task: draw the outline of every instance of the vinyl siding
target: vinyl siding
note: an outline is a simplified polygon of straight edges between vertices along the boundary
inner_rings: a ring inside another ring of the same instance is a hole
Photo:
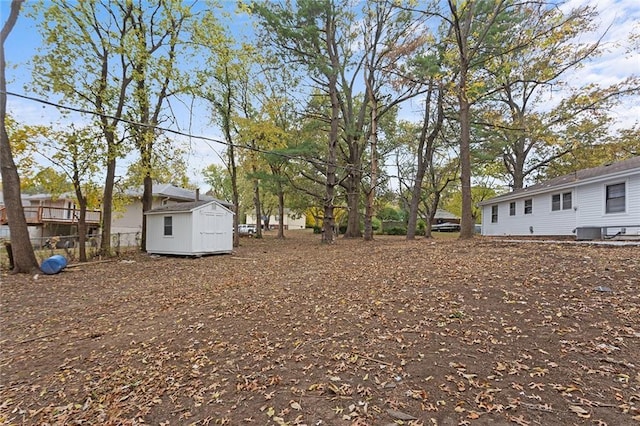
[[[498,203],[498,223],[491,223],[491,209],[493,204],[483,205],[483,235],[502,236],[512,235],[517,236],[573,236],[577,227],[593,226],[598,227],[613,227],[617,225],[624,226],[628,234],[640,235],[640,226],[632,227],[632,225],[640,225],[640,172],[623,178],[603,180],[598,182],[535,195],[526,195],[515,200],[509,200]],[[626,205],[625,212],[610,214],[605,213],[606,189],[607,185],[615,184],[625,182],[626,196]],[[572,209],[552,211],[552,195],[566,192],[572,192]],[[533,198],[533,213],[529,215],[524,215],[524,199]],[[509,216],[509,203],[516,201],[516,216]],[[609,234],[617,232],[617,228],[611,228]]]
[[[574,209],[566,210],[552,211],[552,193],[523,197],[522,199],[506,201],[498,204],[498,223],[491,223],[491,205],[483,205],[483,235],[506,236],[506,235],[529,236],[562,235],[571,235],[576,226],[576,213]],[[532,199],[533,206],[531,214],[524,214],[524,205],[526,199]],[[512,201],[516,201],[516,213],[513,217],[509,215],[510,205]]]
[[[627,227],[627,233],[632,233],[636,235],[640,233],[640,227],[634,228],[628,228],[632,225],[640,225],[640,173],[621,179],[611,179],[595,184],[578,188],[577,190],[580,202],[578,206],[578,218],[579,226],[608,226],[610,227],[618,225]],[[605,207],[606,203],[606,186],[624,182],[626,191],[625,198],[626,203],[625,212],[617,213],[606,213]],[[608,233],[617,232],[616,228],[611,228]]]

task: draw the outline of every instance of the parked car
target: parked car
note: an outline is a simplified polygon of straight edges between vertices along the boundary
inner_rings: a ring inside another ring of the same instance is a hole
[[[255,235],[256,231],[256,225],[248,224],[239,224],[238,227],[238,232],[240,236],[251,236]]]
[[[432,226],[432,231],[449,232],[455,232],[460,231],[460,224],[456,223],[447,222],[439,224],[433,225]]]

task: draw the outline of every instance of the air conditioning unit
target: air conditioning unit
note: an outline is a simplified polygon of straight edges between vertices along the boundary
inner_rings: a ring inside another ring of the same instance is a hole
[[[578,227],[576,231],[576,240],[598,240],[602,239],[602,231],[601,227]]]

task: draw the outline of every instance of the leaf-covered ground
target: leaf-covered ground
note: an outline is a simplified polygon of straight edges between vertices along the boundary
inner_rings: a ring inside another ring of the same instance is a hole
[[[286,241],[244,239],[235,254],[194,258],[136,256],[128,259],[71,267],[56,276],[1,276],[0,424],[75,424],[382,425],[573,425],[627,425],[640,423],[640,247],[611,247],[565,244],[519,243],[482,239],[467,242],[444,240],[407,242],[401,237],[378,237],[373,243],[341,240],[329,248],[308,232],[290,232]]]

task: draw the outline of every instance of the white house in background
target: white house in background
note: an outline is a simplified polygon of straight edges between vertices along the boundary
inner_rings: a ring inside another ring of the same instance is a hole
[[[599,167],[581,170],[478,203],[482,208],[482,234],[492,236],[570,236],[575,235],[577,239],[596,239],[615,235],[640,236],[640,156]]]
[[[283,225],[285,230],[305,229],[306,225],[306,216],[303,214],[296,214],[288,209],[284,209]],[[269,218],[269,225],[271,229],[276,229],[279,225],[279,216],[275,215],[271,215]],[[257,225],[256,217],[249,213],[246,213],[246,224]],[[264,225],[264,219],[260,222]]]
[[[111,224],[111,234],[118,236],[121,245],[132,245],[136,244],[136,235],[142,232],[142,203],[143,187],[139,187],[126,190],[123,195],[126,199],[123,211],[114,212]],[[224,201],[216,199],[210,196],[202,195],[197,191],[182,188],[169,184],[160,184],[154,183],[152,194],[152,209],[184,202],[192,202],[197,200],[208,201],[216,201],[223,206],[232,210],[232,205]]]
[[[194,201],[166,205],[145,212],[147,223],[147,232],[146,249],[148,253],[196,256],[220,253],[231,253],[233,249],[233,219],[234,213],[217,201]]]

